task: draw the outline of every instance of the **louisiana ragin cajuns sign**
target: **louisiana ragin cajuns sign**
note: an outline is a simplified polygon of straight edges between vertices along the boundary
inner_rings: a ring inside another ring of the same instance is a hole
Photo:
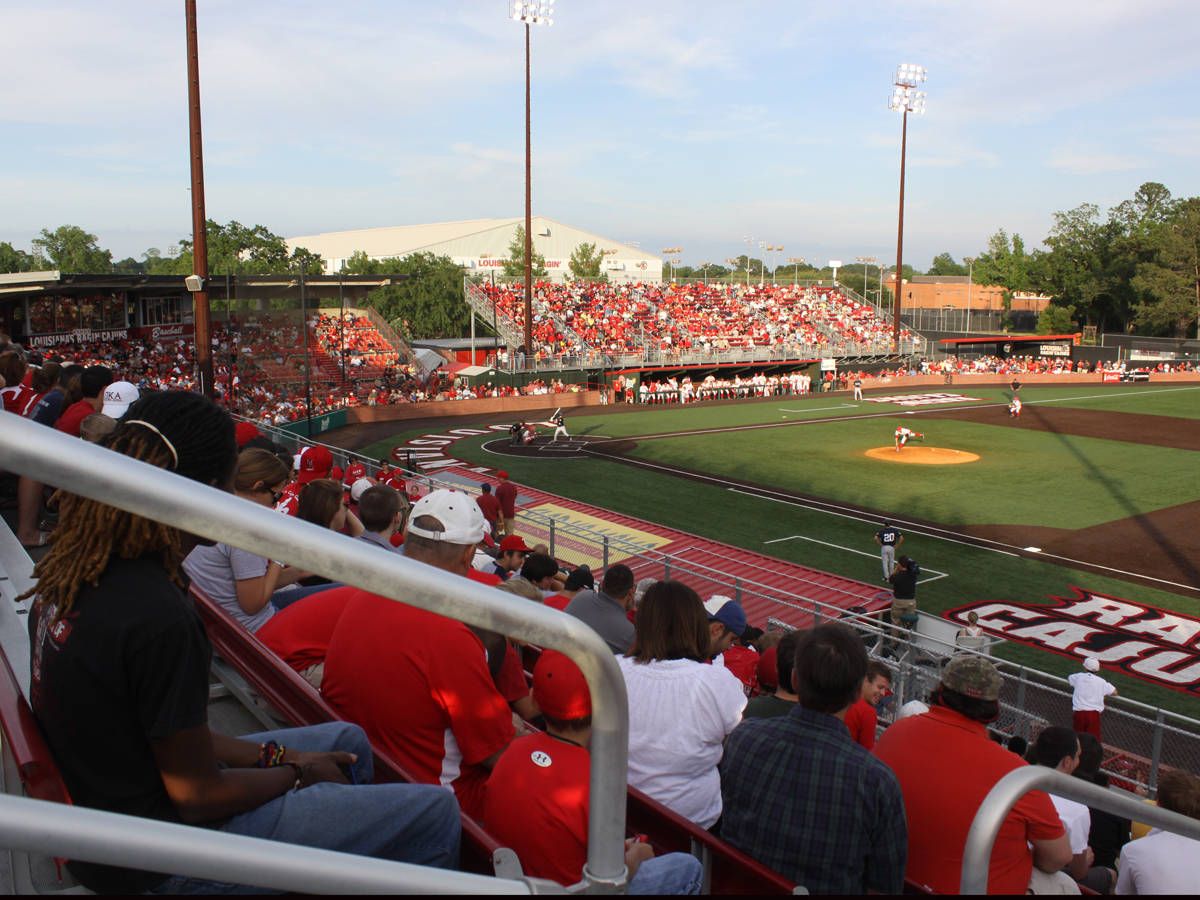
[[[1200,696],[1200,619],[1072,586],[1073,596],[1054,596],[1050,604],[979,601],[947,611],[945,617],[966,624],[968,612],[975,611],[980,618],[978,624],[991,634],[1077,659],[1093,655],[1103,666],[1162,686]]]

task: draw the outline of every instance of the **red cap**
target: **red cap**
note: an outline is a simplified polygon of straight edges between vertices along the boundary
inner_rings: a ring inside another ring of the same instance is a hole
[[[496,474],[499,479],[505,480],[509,478],[509,476],[507,472],[503,470],[499,470]]]
[[[778,646],[772,646],[762,653],[759,658],[756,669],[757,680],[760,686],[775,689],[779,687],[779,678],[777,661],[778,657]]]
[[[327,448],[320,446],[315,446],[303,452],[297,479],[302,485],[314,480],[328,477],[333,461],[332,455]]]
[[[590,691],[582,673],[573,661],[563,654],[552,650],[543,650],[533,672],[533,696],[542,712],[554,719],[561,721],[571,721],[591,716],[592,710]]]
[[[528,553],[532,551],[532,548],[528,547],[521,536],[517,535],[509,535],[504,537],[500,544],[500,552],[518,551]]]
[[[245,444],[254,439],[262,436],[261,432],[256,426],[249,422],[240,421],[235,424],[235,437],[237,445],[239,449],[245,446]]]

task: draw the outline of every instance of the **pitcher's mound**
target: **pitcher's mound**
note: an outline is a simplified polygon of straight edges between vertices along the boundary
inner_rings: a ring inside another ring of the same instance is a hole
[[[867,450],[865,455],[871,458],[887,462],[907,464],[928,465],[951,465],[975,462],[979,460],[979,454],[947,448],[908,445],[897,452],[894,446],[878,447]]]

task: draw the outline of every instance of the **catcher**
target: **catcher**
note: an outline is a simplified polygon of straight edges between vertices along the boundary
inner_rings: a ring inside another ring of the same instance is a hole
[[[925,435],[920,432],[916,432],[903,426],[898,426],[894,433],[896,452],[899,452],[903,446],[907,444],[909,440],[924,440]]]

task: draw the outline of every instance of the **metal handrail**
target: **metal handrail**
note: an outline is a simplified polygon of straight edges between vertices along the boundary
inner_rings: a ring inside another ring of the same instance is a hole
[[[1008,773],[994,785],[982,802],[973,820],[964,845],[960,893],[965,894],[986,894],[992,848],[1005,818],[1019,800],[1029,791],[1039,789],[1110,813],[1200,841],[1200,820],[1147,804],[1131,795],[1108,789],[1044,766],[1025,766]]]
[[[7,416],[0,432],[0,453],[7,469],[160,522],[383,595],[388,598],[566,653],[578,664],[591,690],[593,705],[591,753],[588,862],[583,877],[589,888],[618,889],[625,884],[624,841],[628,739],[628,707],[625,683],[611,651],[595,631],[581,621],[553,609],[459,578],[448,578],[443,571],[395,554],[382,554],[364,542],[330,540],[328,530],[181,477],[16,416]]]
[[[29,852],[91,862],[304,894],[498,894],[565,893],[565,888],[540,878],[507,879],[377,859],[132,816],[10,795],[0,795],[0,845]]]

